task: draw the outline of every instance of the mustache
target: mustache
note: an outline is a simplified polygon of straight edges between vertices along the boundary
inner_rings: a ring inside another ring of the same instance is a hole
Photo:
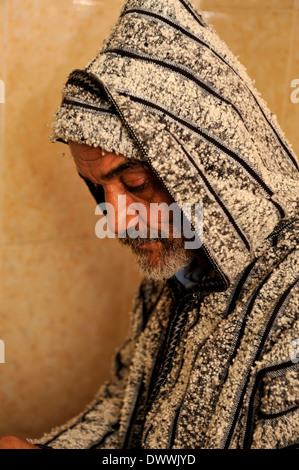
[[[165,246],[171,246],[173,245],[173,241],[169,239],[169,237],[164,234],[163,233],[163,232],[158,233],[158,236],[152,237],[148,237],[147,233],[139,235],[135,237],[129,236],[131,235],[126,232],[121,234],[117,237],[118,240],[123,246],[138,247],[145,244],[154,244],[160,242]]]
[[[169,240],[164,238],[147,238],[139,237],[133,238],[126,236],[128,237],[122,238],[118,238],[118,240],[122,245],[127,246],[133,246],[137,247],[142,245],[145,244],[154,244],[158,242],[160,242],[164,244],[165,245],[170,245],[173,243]]]

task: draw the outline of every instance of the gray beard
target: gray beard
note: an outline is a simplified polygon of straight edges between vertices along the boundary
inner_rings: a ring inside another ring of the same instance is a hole
[[[193,259],[193,255],[191,250],[186,250],[183,245],[183,240],[181,244],[176,243],[172,240],[162,238],[156,239],[146,239],[138,237],[135,239],[128,237],[118,239],[121,244],[126,246],[130,246],[137,259],[138,266],[141,272],[146,278],[154,280],[163,280],[168,279],[174,276],[176,272],[186,267]],[[155,243],[156,240],[162,242],[161,246],[161,250],[158,262],[150,262],[149,256],[150,256],[149,250],[145,249],[140,249],[139,245],[146,242],[149,243]]]

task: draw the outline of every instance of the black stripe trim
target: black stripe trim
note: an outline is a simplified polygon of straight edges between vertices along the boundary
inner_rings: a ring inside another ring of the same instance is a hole
[[[114,360],[114,372],[116,377],[120,380],[122,379],[121,375],[121,371],[124,369],[127,369],[127,365],[122,361],[122,352],[120,349],[116,354]],[[130,343],[130,339],[129,339],[123,344],[123,348],[128,344]]]
[[[256,362],[259,358],[267,338],[270,332],[274,322],[283,304],[292,290],[298,282],[297,280],[293,282],[280,298],[276,304],[270,319],[265,330],[255,357],[254,362]],[[260,378],[259,372],[256,377],[255,383],[252,391],[248,409],[248,416],[246,425],[246,429],[244,437],[244,448],[249,448],[252,438],[252,426],[254,417],[255,409],[255,397],[258,387],[259,383],[261,379]],[[244,386],[243,395],[245,394],[245,388]]]
[[[240,295],[243,287],[250,275],[254,267],[257,263],[259,260],[259,258],[255,258],[252,263],[247,266],[238,282],[234,292],[231,298],[229,306],[224,316],[228,316],[234,309]],[[280,229],[273,232],[266,238],[269,239],[272,237],[276,236],[282,231],[286,228],[292,225],[295,221],[299,219],[293,218],[293,219],[281,227],[280,228]]]
[[[175,115],[165,108],[150,101],[137,97],[126,92],[127,93],[119,92],[128,97],[133,101],[156,110],[162,113],[167,115],[176,122],[181,124],[189,129],[193,132],[201,136],[205,139],[211,143],[223,152],[231,156],[234,160],[240,164],[243,168],[260,186],[271,198],[274,194],[273,192],[255,171],[244,160],[240,158],[238,154],[229,149],[195,126],[181,118]],[[285,217],[285,213],[281,206],[277,202],[270,199],[269,201],[273,203],[276,208],[279,212],[281,217],[284,218]]]
[[[239,336],[236,342],[235,347],[234,353],[231,357],[230,362],[232,363],[235,356],[236,356],[243,334],[245,330],[247,320],[254,305],[255,301],[261,290],[273,273],[271,271],[263,280],[256,290],[253,294],[247,307],[247,310],[243,318],[242,324],[240,329]],[[242,404],[242,400],[246,390],[246,383],[245,381],[242,393],[240,394],[239,399],[238,405],[235,409],[235,413],[234,418],[232,422],[231,427],[224,445],[224,447],[226,450],[229,446],[238,418],[239,414]],[[290,254],[288,253],[286,257]]]
[[[171,134],[174,139],[182,149],[188,159],[196,169],[200,176],[200,177],[206,186],[209,191],[217,202],[225,214],[227,218],[241,239],[245,246],[248,251],[250,251],[250,246],[249,242],[246,237],[243,233],[231,214],[226,207],[208,180],[205,176],[200,169],[197,164],[189,154],[185,148],[173,134]]]
[[[249,87],[244,81],[236,70],[219,54],[213,49],[212,49],[211,45],[201,40],[196,36],[189,32],[179,25],[173,22],[162,16],[155,13],[140,9],[132,9],[123,12],[123,16],[127,14],[134,13],[138,13],[152,17],[156,18],[172,27],[173,28],[178,30],[188,37],[200,44],[206,47],[217,57],[235,73],[246,87],[248,91],[253,98],[255,102],[267,123],[271,127],[272,131],[278,140],[280,144],[283,148],[285,152],[297,170],[299,170],[299,166],[296,160],[278,134],[276,130],[273,125],[266,116],[265,113],[257,99],[255,95]]]
[[[143,98],[139,98],[126,92],[125,94],[132,100],[156,109],[166,114],[176,121],[179,122],[194,132],[200,135],[224,152],[228,154],[244,168],[264,190],[271,198],[274,194],[273,191],[269,188],[259,175],[237,154],[215,139],[185,120],[175,115],[163,107]],[[144,56],[134,53],[134,52],[121,49],[111,49],[106,52],[122,56],[145,61],[152,62],[181,74],[194,81],[201,86],[206,87],[204,85],[191,74],[184,70],[176,66],[173,66],[161,60],[148,58]],[[219,99],[224,99],[207,87],[206,88],[210,93],[214,93]]]
[[[198,43],[206,47],[207,47],[207,43],[203,41],[199,38],[183,27],[179,25],[180,24],[174,22],[170,19],[164,16],[154,12],[142,9],[143,8],[132,8],[122,13],[122,16],[125,16],[129,14],[135,13],[140,14],[146,16],[152,17],[161,21],[162,22],[166,23],[166,24],[174,29],[178,30],[186,36]],[[213,52],[221,59],[223,58],[214,51],[211,52]]]
[[[190,123],[179,117],[175,115],[165,108],[150,101],[142,98],[137,97],[128,93],[118,92],[128,97],[133,101],[143,105],[150,108],[155,109],[160,112],[168,116],[176,122],[181,124],[189,129],[193,132],[199,135],[214,145],[218,148],[223,152],[229,155],[242,166],[247,173],[255,180],[270,197],[274,195],[273,191],[269,188],[256,172],[243,160],[239,156],[239,155],[229,149],[222,144],[211,137],[200,129]],[[271,202],[275,203],[276,207],[279,205],[276,202],[271,200]]]
[[[273,419],[286,415],[295,411],[298,409],[298,405],[297,405],[288,409],[275,413],[269,413],[259,412],[259,417],[262,419],[269,420]]]
[[[278,227],[276,225],[276,227],[272,233],[266,238],[268,239],[277,239],[277,238],[281,232],[282,232],[287,228],[292,225],[296,222],[299,221],[299,218],[294,217],[288,221],[284,221],[287,222]],[[273,241],[272,242],[273,244]]]
[[[264,333],[258,349],[256,353],[255,361],[257,361],[258,360],[260,356],[266,340],[269,334],[277,315],[279,312],[284,302],[287,298],[289,294],[291,291],[299,281],[297,280],[293,282],[280,298],[277,303],[274,309],[271,317],[268,323]]]
[[[116,111],[114,111],[114,110],[101,107],[98,107],[94,105],[86,104],[88,103],[83,103],[79,101],[73,100],[67,99],[69,98],[64,98],[62,102],[62,106],[65,105],[69,105],[84,108],[89,110],[93,110],[99,112],[107,113],[108,114],[117,115]]]
[[[235,306],[237,302],[242,291],[242,289],[247,280],[250,276],[253,269],[259,260],[257,257],[252,263],[248,265],[246,269],[244,270],[242,275],[237,285],[231,300],[227,311],[225,315],[225,316],[229,316],[231,312],[235,309]]]
[[[115,430],[113,430],[109,432],[102,438],[100,440],[89,447],[87,448],[91,450],[94,449],[98,449],[105,441],[109,436],[115,433]]]
[[[48,450],[55,450],[51,447],[43,444],[38,443],[35,443],[33,444],[41,449]]]
[[[234,352],[231,357],[230,362],[232,363],[235,356],[236,356],[246,325],[247,320],[253,307],[255,301],[260,291],[263,287],[270,277],[272,273],[269,273],[263,280],[256,291],[253,294],[250,301],[243,319],[238,338],[236,342]],[[224,445],[224,449],[228,449],[238,418],[239,414],[242,404],[242,399],[245,392],[245,384],[243,390],[244,391],[240,394],[238,405],[235,409],[234,418],[231,424],[230,431],[229,431]]]
[[[131,414],[130,421],[127,428],[124,442],[121,448],[126,449],[130,448],[130,441],[132,437],[132,433],[133,431],[134,425],[137,415],[138,408],[140,401],[142,395],[144,390],[144,386],[143,377],[141,379],[141,384],[139,389],[138,392],[135,404],[134,403],[134,408]]]
[[[190,5],[189,6],[185,0],[179,0],[180,2],[185,8],[192,16],[201,26],[206,27],[206,25],[201,19]]]
[[[90,74],[85,70],[76,69],[69,75],[68,80],[66,84],[66,88],[69,85],[73,85],[78,87],[98,97],[106,98],[103,87],[99,81],[97,80]]]
[[[87,413],[90,411],[92,411],[92,409],[87,412],[75,423],[71,426],[65,429],[64,429],[58,433],[46,442],[46,446],[47,445],[51,443],[70,430],[81,424],[85,421]]]
[[[267,374],[287,369],[291,369],[296,368],[297,364],[295,364],[291,361],[280,364],[274,366],[270,366],[264,369],[260,370],[257,374],[254,385],[254,388],[251,396],[251,400],[250,406],[253,408],[255,395],[261,381]],[[254,411],[255,410],[251,409],[251,413],[250,420],[248,418],[247,422],[245,434],[244,444],[243,449],[249,449],[251,444],[252,438],[252,419]]]
[[[262,186],[266,193],[272,196],[273,192],[269,189],[261,179],[247,163],[242,160],[239,156],[211,137],[195,126],[181,118],[175,115],[166,109],[161,106],[147,100],[140,98],[134,96],[126,93],[126,94],[131,100],[139,103],[145,106],[153,108],[167,115],[172,119],[188,128],[195,133],[203,137],[222,151],[228,154],[244,167],[247,172]]]
[[[153,63],[182,75],[189,79],[202,88],[210,94],[214,96],[218,99],[232,107],[238,115],[246,128],[246,125],[242,115],[238,109],[233,103],[222,96],[216,91],[198,78],[190,72],[189,72],[184,68],[177,65],[172,65],[172,64],[161,59],[157,59],[144,55],[138,54],[132,51],[125,49],[114,48],[106,51],[108,53],[113,53],[122,56],[133,58],[139,60],[147,61]]]
[[[86,421],[88,417],[88,414],[94,411],[98,405],[103,403],[103,400],[98,401],[100,402],[95,402],[93,406],[89,409],[84,412],[74,424],[70,426],[65,429],[63,429],[48,440],[45,444],[46,445],[50,444],[51,443],[70,430],[75,428],[75,427],[80,425]],[[104,440],[107,436],[108,435],[112,434],[111,429],[105,433],[104,436],[102,436],[101,440]],[[115,423],[115,424],[110,427],[114,428],[118,423]]]
[[[278,211],[282,220],[283,219],[286,217],[286,214],[282,206],[276,201],[272,199],[271,200],[271,201]]]
[[[140,8],[133,8],[122,12],[122,13],[121,17],[125,16],[128,14],[134,13],[141,14],[147,16],[153,17],[164,22],[170,26],[176,29],[177,29],[187,36],[204,45],[206,45],[206,43],[202,41],[186,29],[185,28],[181,26],[173,20],[167,17],[162,14],[160,14]],[[206,24],[201,22],[200,18],[195,17],[195,19],[199,21],[201,25],[202,26],[206,28]]]
[[[158,304],[166,287],[166,284],[164,284],[161,289],[156,298],[149,311],[146,312],[147,308],[146,309],[145,297],[143,297],[142,302],[142,319],[143,317],[142,331],[144,330],[146,326],[149,319],[154,311],[155,311]]]

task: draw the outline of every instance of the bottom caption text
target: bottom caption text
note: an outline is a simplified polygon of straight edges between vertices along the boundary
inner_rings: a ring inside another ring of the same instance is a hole
[[[102,456],[101,461],[102,465],[123,465],[127,467],[132,468],[138,464],[147,465],[169,465],[176,466],[193,465],[196,463],[196,459],[195,455],[189,454],[148,454],[147,453],[143,455],[141,454],[137,456],[132,455],[128,456],[119,456],[112,454]]]

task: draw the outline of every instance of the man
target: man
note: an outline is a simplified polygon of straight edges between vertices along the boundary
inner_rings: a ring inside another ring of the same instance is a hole
[[[216,33],[186,0],[127,0],[119,21],[97,57],[82,71],[73,71],[63,91],[63,101],[54,119],[52,141],[61,140],[69,144],[79,174],[86,182],[98,204],[106,203],[115,210],[115,218],[107,216],[120,242],[131,246],[146,277],[136,298],[129,338],[117,356],[115,363],[115,381],[102,387],[95,399],[81,415],[32,444],[54,448],[160,449],[227,448],[287,448],[298,444],[298,362],[296,357],[298,298],[298,161],[275,119],[255,89],[245,70]],[[195,238],[201,239],[194,209],[186,212],[187,205],[203,204],[202,247],[186,248],[186,237],[175,238],[175,225],[171,218],[169,238],[162,238],[164,213],[157,222],[158,237],[150,238],[151,220],[147,213],[135,223],[136,211],[127,211],[129,205],[139,203],[149,209],[151,204],[164,202],[169,205],[175,202],[189,222]],[[141,234],[136,238],[124,235],[134,225],[143,225]],[[125,205],[120,212],[119,196],[126,196]]]

